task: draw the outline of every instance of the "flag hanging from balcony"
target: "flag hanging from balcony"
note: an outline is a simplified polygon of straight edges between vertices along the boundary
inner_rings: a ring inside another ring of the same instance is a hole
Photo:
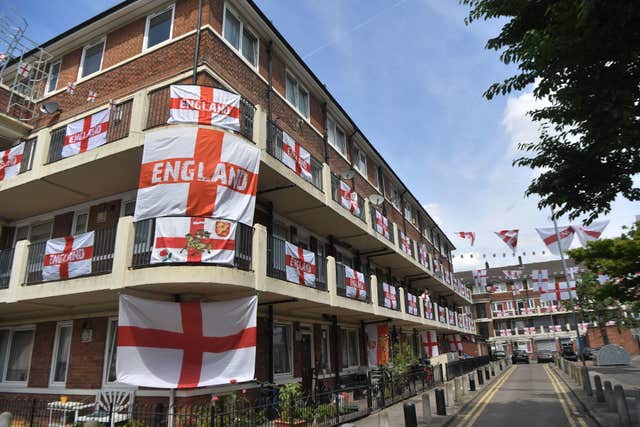
[[[224,90],[210,87],[191,85],[170,85],[170,109],[169,124],[186,123],[217,126],[238,131],[240,130],[240,95],[234,94]]]
[[[531,271],[531,276],[532,286],[533,290],[539,291],[541,290],[545,290],[548,283],[549,282],[548,277],[548,270],[544,269],[535,269]]]
[[[17,145],[6,150],[0,152],[0,182],[11,177],[15,176],[20,172],[21,164],[24,154],[25,142],[22,142]]]
[[[555,301],[566,300],[577,297],[575,283],[574,285],[568,284],[565,280],[565,282],[554,281],[553,283],[548,283],[545,290],[541,291],[541,295],[540,300],[544,302],[545,301]]]
[[[366,326],[367,344],[368,366],[371,368],[375,368],[388,365],[389,361],[389,330],[387,324],[371,324]]]
[[[407,297],[407,309],[408,313],[412,315],[417,316],[419,315],[418,301],[418,297],[415,295],[408,292],[406,293]]]
[[[595,222],[587,226],[575,226],[574,228],[582,246],[585,246],[588,242],[595,241],[599,239],[602,233],[609,223],[609,219],[604,221]]]
[[[510,249],[515,252],[516,250],[518,239],[519,229],[514,229],[512,230],[502,230],[495,233]]]
[[[116,370],[117,382],[138,386],[177,389],[211,386],[254,380],[256,348],[256,338],[257,296],[221,302],[200,303],[196,302],[179,303],[148,300],[121,294],[119,305]]]
[[[76,155],[101,146],[106,143],[109,126],[110,109],[105,109],[79,120],[73,122],[67,125],[61,155],[64,158]]]
[[[535,335],[536,333],[536,328],[534,327],[524,327],[524,334],[527,335]]]
[[[436,331],[429,330],[425,330],[420,332],[421,342],[422,342],[422,346],[424,350],[423,354],[424,354],[430,358],[434,357],[439,355],[439,351]]]
[[[479,288],[485,289],[487,285],[487,273],[486,269],[477,269],[473,271],[473,275],[475,286]]]
[[[286,280],[295,283],[308,286],[315,287],[316,279],[316,264],[315,253],[304,249],[289,242],[285,242],[285,262]]]
[[[380,234],[384,236],[385,238],[390,239],[389,223],[387,218],[383,214],[377,210],[375,210],[375,223],[376,231]]]
[[[296,173],[298,175],[309,181],[312,181],[311,162],[311,154],[285,132],[283,132],[282,145],[282,151],[283,155],[282,159],[283,163]]]
[[[406,254],[411,255],[412,251],[411,250],[412,246],[410,238],[402,231],[400,231],[400,242],[401,248]]]
[[[563,253],[571,246],[575,232],[574,228],[571,226],[566,226],[564,227],[558,227],[558,232],[557,236],[554,227],[546,228],[536,228],[537,232],[551,253],[557,256],[560,255],[559,245]]]
[[[360,210],[357,193],[350,188],[344,181],[340,181],[340,201],[342,206],[347,209],[355,216],[360,216]]]
[[[459,236],[461,238],[470,240],[470,246],[473,246],[475,242],[475,238],[476,236],[475,232],[455,232],[455,234]]]
[[[165,129],[146,133],[135,212],[134,221],[163,216],[217,217],[252,225],[254,212],[260,160],[260,150],[235,135],[212,129],[196,127],[172,127]]]
[[[184,263],[188,262],[209,263],[228,265],[233,265],[235,257],[235,243],[236,223],[230,221],[196,217],[164,217],[156,219],[154,243],[150,263]]]
[[[430,299],[429,295],[425,295],[424,298],[424,304],[423,302],[424,308],[425,318],[430,320],[434,320],[433,304],[430,300]]]
[[[391,309],[396,310],[398,306],[396,290],[395,286],[389,284],[384,281],[382,285],[383,287],[383,301],[384,307]]]
[[[352,298],[358,299],[363,301],[367,299],[367,289],[364,274],[349,267],[345,265],[345,278],[346,296]]]
[[[74,236],[68,236],[60,238],[49,239],[46,243],[42,274],[43,281],[47,281],[68,279],[85,275],[92,273],[92,261],[94,249],[95,232],[91,231]]]
[[[439,319],[438,319],[441,323],[445,323],[447,322],[446,315],[446,311],[444,307],[438,306],[438,313]]]
[[[503,273],[507,279],[511,280],[515,280],[519,279],[522,275],[522,271],[520,270],[503,270]]]
[[[460,334],[450,334],[452,335],[447,335],[447,339],[449,346],[449,350],[452,352],[462,352],[463,350],[462,342]]]

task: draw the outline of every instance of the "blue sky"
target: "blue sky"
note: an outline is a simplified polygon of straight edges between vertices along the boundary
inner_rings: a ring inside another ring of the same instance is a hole
[[[536,199],[524,198],[524,191],[533,174],[531,170],[511,167],[511,161],[517,155],[515,144],[536,137],[538,131],[525,114],[536,103],[529,90],[488,101],[481,97],[483,92],[491,83],[509,76],[514,70],[499,62],[497,53],[484,49],[485,40],[499,31],[499,22],[464,24],[467,9],[454,0],[256,0],[260,7],[342,105],[380,152],[458,247],[454,263],[457,269],[466,269],[484,262],[483,253],[493,267],[515,262],[507,249],[492,232],[502,229],[519,228],[521,232],[518,253],[526,252],[525,263],[551,258],[534,231],[534,227],[549,226],[548,212],[538,212]],[[29,21],[29,36],[41,43],[112,5],[117,1],[62,0],[19,2],[8,3]],[[618,236],[622,225],[631,223],[640,208],[625,200],[617,200],[609,217],[611,222],[604,236]],[[473,248],[453,235],[453,231],[476,231],[478,240]]]

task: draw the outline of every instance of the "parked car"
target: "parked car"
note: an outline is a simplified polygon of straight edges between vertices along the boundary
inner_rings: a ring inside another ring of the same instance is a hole
[[[513,364],[522,363],[530,364],[529,363],[529,358],[528,353],[524,350],[514,350],[511,358]]]
[[[539,363],[548,363],[553,362],[553,355],[551,351],[546,350],[542,350],[537,352],[536,356],[538,364]]]
[[[573,350],[573,346],[570,344],[566,344],[562,346],[561,351],[561,355],[564,359],[572,361],[577,361],[578,359],[576,352]]]
[[[502,359],[506,358],[506,353],[504,351],[500,350],[494,352],[494,357],[497,359]]]

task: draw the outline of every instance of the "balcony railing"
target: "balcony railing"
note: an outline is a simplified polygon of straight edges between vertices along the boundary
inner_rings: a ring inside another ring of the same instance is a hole
[[[4,289],[8,288],[11,272],[12,260],[13,262],[14,249],[13,248],[9,249],[5,249],[0,251],[0,289]]]
[[[282,280],[286,280],[286,249],[285,240],[269,234],[268,241],[268,248],[267,275],[274,278]],[[316,272],[315,289],[327,290],[327,273],[326,258],[316,252],[315,261],[316,259]]]
[[[345,265],[341,263],[336,263],[336,288],[336,294],[344,297],[366,302],[371,304],[371,292],[370,277],[368,274],[364,274],[365,283],[366,297],[364,298],[357,298],[357,296],[351,296],[347,295],[346,278],[346,274]]]
[[[267,152],[280,161],[283,162],[283,151],[282,147],[283,143],[283,131],[278,126],[273,123],[270,123],[270,138],[267,143]],[[311,182],[317,189],[323,190],[322,181],[322,163],[312,156],[310,164],[311,168]]]
[[[147,118],[146,129],[166,125],[169,118],[170,104],[170,87],[166,86],[149,93],[149,109]],[[253,123],[255,112],[255,106],[245,98],[241,98],[240,103],[240,133],[248,139],[253,141]]]
[[[420,303],[420,298],[407,290],[405,292],[405,312],[410,315],[416,316],[420,316],[420,309],[419,305]],[[410,304],[410,295],[413,295],[415,298],[415,311],[412,312],[412,308]]]
[[[332,189],[332,199],[341,205],[340,183],[340,179],[336,175],[332,174],[331,177]],[[355,216],[365,222],[365,205],[364,198],[358,194],[357,194],[359,210],[359,215],[353,215]]]
[[[381,235],[386,238],[382,233],[378,233],[377,229],[376,228],[376,214],[377,210],[372,206],[371,205],[370,214],[371,222],[373,230],[377,233]],[[395,224],[391,222],[390,222],[387,217],[388,225],[388,235],[389,233],[388,240],[392,243],[394,243],[394,237],[395,229],[394,231]]]
[[[92,273],[86,276],[91,276],[110,273],[112,269],[116,237],[116,226],[95,230],[94,247],[92,261]],[[43,268],[46,245],[46,240],[29,244],[25,284],[30,285],[41,283],[43,282],[42,272]]]
[[[127,137],[129,133],[131,117],[132,101],[131,99],[116,105],[110,113],[109,122],[109,128],[107,133],[106,142],[109,143]],[[62,159],[62,150],[63,150],[67,126],[64,126],[51,131],[49,151],[48,163],[52,163]]]
[[[393,310],[400,311],[400,294],[398,286],[390,284],[395,290],[395,295],[396,305],[395,309],[385,304],[384,281],[379,278],[378,281],[378,290],[377,288],[378,296],[378,306],[383,307]]]
[[[155,219],[152,218],[134,223],[134,243],[132,261],[131,267],[136,268],[155,266],[159,266],[161,264],[151,264],[151,254],[153,249],[155,230]],[[244,270],[250,270],[252,258],[252,244],[253,228],[238,222],[236,228],[234,267]],[[161,265],[185,265],[185,263],[167,263]],[[186,263],[191,264],[214,265],[206,263]]]

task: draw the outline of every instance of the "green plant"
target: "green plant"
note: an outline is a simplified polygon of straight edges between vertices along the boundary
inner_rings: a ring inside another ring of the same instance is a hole
[[[124,425],[124,427],[146,427],[146,425],[143,421],[134,419],[129,419]]]
[[[335,406],[332,404],[326,403],[318,405],[314,412],[314,419],[318,421],[322,421],[326,420],[335,416]]]
[[[292,412],[292,404],[295,406],[296,401],[302,397],[302,388],[300,383],[291,383],[283,385],[279,388],[278,393],[278,402],[280,410],[281,417],[288,418]]]
[[[392,374],[401,374],[407,372],[409,369],[409,367],[417,363],[417,358],[414,353],[411,345],[407,343],[396,342],[393,346],[393,363],[391,367]]]

